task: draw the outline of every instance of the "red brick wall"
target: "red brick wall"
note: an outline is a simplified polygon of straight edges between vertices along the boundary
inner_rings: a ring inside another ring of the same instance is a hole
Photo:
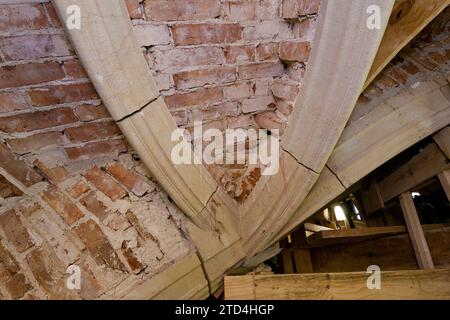
[[[283,132],[300,88],[307,65],[319,7],[320,0],[126,0],[136,35],[142,47],[166,103],[179,126],[191,128],[196,120],[202,120],[206,128],[254,128],[277,129]],[[207,167],[218,183],[228,191],[230,195],[240,202],[244,201],[258,180],[261,168],[256,165],[243,165],[225,166],[215,165]]]
[[[101,296],[125,280],[130,282],[154,275],[190,251],[191,246],[180,230],[179,221],[174,221],[171,214],[177,210],[140,162],[138,158],[129,147],[93,88],[62,29],[50,2],[21,0],[13,5],[0,4],[0,297],[11,299],[58,298],[93,298]],[[66,268],[71,265],[78,265],[82,271],[81,290],[69,291],[66,286]]]

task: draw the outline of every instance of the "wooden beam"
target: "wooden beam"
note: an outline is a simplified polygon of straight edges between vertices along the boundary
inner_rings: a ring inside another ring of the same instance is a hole
[[[329,272],[345,272],[364,271],[370,265],[378,265],[383,271],[402,270],[413,270],[419,268],[412,244],[406,228],[403,226],[404,233],[387,237],[372,239],[359,242],[346,243],[329,247],[310,248],[311,259],[314,271],[318,273]],[[450,268],[450,224],[434,224],[430,225],[422,225],[424,233],[436,268]]]
[[[424,148],[423,151],[414,156],[406,163],[390,175],[380,181],[379,185],[382,199],[384,203],[399,196],[400,194],[413,188],[432,178],[445,170],[450,168],[450,163],[447,158],[435,144],[431,143]]]
[[[379,49],[364,86],[364,90],[369,85],[384,68],[397,54],[403,48],[440,13],[450,4],[450,0],[397,0],[392,11],[391,16]]]
[[[438,176],[438,177],[445,192],[449,201],[450,201],[450,170],[448,170],[441,172]]]
[[[444,152],[448,159],[450,159],[450,127],[445,127],[433,136],[433,138],[435,142],[443,152]]]
[[[382,208],[384,208],[384,202],[382,198],[379,185],[376,181],[372,180],[368,188],[362,188],[361,191],[361,195],[365,212],[363,213],[368,214],[369,214],[374,212]]]
[[[450,299],[450,270],[446,269],[439,270],[424,270],[390,271],[381,272],[381,289],[368,289],[367,282],[370,275],[365,272],[318,274],[274,275],[257,275],[225,277],[225,300],[311,300],[334,299],[354,300],[387,299],[400,299],[404,300],[417,299],[423,300],[428,299]]]
[[[312,273],[313,269],[309,249],[300,249],[296,250],[292,250],[292,253],[294,261],[296,273]]]
[[[413,199],[410,192],[406,192],[401,194],[399,198],[400,203],[403,213],[406,224],[411,240],[417,260],[418,264],[421,269],[433,269],[434,265],[432,259],[424,233],[421,225],[419,219],[414,203]]]
[[[406,233],[407,231],[406,226],[388,226],[386,227],[374,227],[354,229],[333,230],[323,231],[317,232],[306,239],[309,247],[317,248],[318,247],[333,246],[347,243],[351,243],[363,241],[382,237],[386,237]]]
[[[317,182],[300,207],[285,226],[272,241],[277,241],[336,198],[352,185],[381,165],[409,147],[446,126],[450,123],[450,101],[442,94],[441,90],[448,90],[448,84],[441,85],[433,81],[423,81],[417,87],[405,89],[397,95],[386,100],[363,117],[355,120],[346,127],[339,142]]]

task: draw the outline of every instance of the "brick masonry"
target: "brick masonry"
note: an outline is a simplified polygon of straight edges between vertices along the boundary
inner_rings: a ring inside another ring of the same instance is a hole
[[[166,103],[179,126],[192,129],[194,121],[204,121],[204,126],[222,129],[228,128],[259,128],[283,130],[292,111],[295,98],[299,92],[309,55],[319,8],[319,0],[190,0],[186,1],[128,0],[127,4],[138,41],[144,49],[147,60],[153,72]],[[209,170],[221,186],[225,187],[223,181],[227,180],[230,195],[240,201],[244,200],[243,193],[248,194],[253,185],[248,183],[247,178],[252,180],[252,167],[246,165],[232,171],[225,166],[208,166]],[[224,175],[228,173],[235,177],[229,181]]]
[[[88,299],[108,297],[114,288],[125,281],[130,284],[155,275],[194,250],[181,229],[180,213],[176,219],[171,215],[178,210],[130,148],[94,89],[63,30],[50,1],[35,1],[20,0],[14,5],[0,4],[0,299]],[[80,266],[83,281],[80,290],[68,290],[66,286],[67,268],[72,265]]]

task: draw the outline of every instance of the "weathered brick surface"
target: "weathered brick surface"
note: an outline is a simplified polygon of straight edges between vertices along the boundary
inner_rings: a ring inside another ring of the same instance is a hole
[[[144,207],[168,197],[157,187],[120,134],[110,115],[97,94],[63,30],[51,1],[17,0],[14,5],[0,4],[0,134],[0,166],[4,173],[0,177],[0,285],[1,299],[93,299],[110,290],[126,279],[130,286],[139,278],[145,281],[188,253],[190,245],[168,213],[166,206],[151,209],[151,219],[140,221],[140,228],[156,230],[152,237],[141,238],[125,214],[129,207]],[[225,63],[223,47],[186,47],[166,55],[164,47],[154,47],[155,53],[147,56],[158,61],[165,55],[179,61],[179,67],[173,67],[174,73],[181,73],[183,68],[203,64]],[[127,2],[132,17],[141,19],[136,25],[143,25],[142,44],[152,46],[170,46],[173,41],[166,23],[146,22],[138,0]],[[82,272],[81,290],[68,290],[66,286],[67,275],[66,268],[73,264],[78,265]],[[157,71],[157,80],[169,90],[174,85],[173,74]],[[187,124],[191,112],[187,110],[176,110],[179,123]],[[93,178],[91,168],[95,163],[102,174]],[[164,63],[171,67],[172,61],[165,59]],[[205,7],[206,11],[211,11],[210,5]],[[156,51],[163,52],[159,57]]]
[[[306,62],[308,59],[310,51],[310,44],[303,42],[282,42],[280,49],[280,56],[281,60],[286,61]]]
[[[125,267],[112,247],[105,235],[97,224],[94,221],[90,220],[78,226],[75,231],[85,245],[89,252],[92,256],[98,265],[104,265],[110,268],[123,271],[126,271]]]
[[[135,172],[125,167],[122,163],[118,162],[113,163],[108,165],[106,169],[113,177],[124,185],[127,189],[133,193],[138,196],[142,196],[146,193],[152,191],[154,188]]]
[[[19,217],[13,209],[8,211],[0,214],[0,227],[4,233],[7,239],[14,247],[17,251],[22,253],[33,246],[33,242],[28,232],[22,223]]]
[[[188,93],[183,93],[165,97],[165,101],[169,108],[179,108],[192,106],[199,105],[203,105],[217,102],[221,101],[223,93],[221,88],[215,87],[213,88],[209,88],[199,89],[195,91]]]
[[[106,195],[113,200],[121,199],[127,195],[126,191],[116,182],[112,178],[99,168],[95,166],[88,170],[84,175],[89,182],[90,182]]]
[[[39,29],[49,27],[50,25],[45,13],[43,5],[37,4],[33,4],[29,4],[19,5],[4,5],[0,6],[0,30],[7,32],[11,32],[18,31]]]
[[[38,111],[29,113],[25,113],[7,117],[0,117],[0,130],[8,133],[19,132],[27,132],[50,127],[54,127],[77,122],[78,120],[71,108],[58,108],[47,111]]]
[[[11,87],[16,87],[36,84],[56,80],[64,79],[64,73],[60,65],[55,62],[49,62],[47,63],[29,63],[12,66],[4,66],[0,68],[0,89]]]
[[[36,152],[45,147],[52,146],[60,145],[62,142],[62,135],[60,132],[56,132],[48,132],[35,134],[24,138],[10,139],[6,140],[12,151],[18,154],[23,154],[31,152]]]
[[[178,73],[174,75],[174,80],[176,88],[181,89],[185,89],[197,87],[210,84],[225,83],[234,82],[236,79],[236,72],[235,68],[229,67],[220,67],[222,68],[207,69],[203,70],[187,71]]]
[[[77,205],[67,196],[63,194],[54,186],[50,186],[43,194],[42,197],[47,204],[61,216],[65,221],[69,225],[71,225],[83,217],[84,215]]]
[[[35,171],[31,168],[22,160],[17,156],[12,153],[4,144],[0,144],[0,166],[16,179],[22,183],[26,186],[30,186],[39,182],[42,180],[42,176]]]
[[[77,83],[75,84],[61,85],[47,86],[47,87],[30,90],[29,95],[31,99],[32,104],[36,106],[44,106],[60,104],[65,103],[76,102],[86,100],[96,99],[97,95],[91,83]]]
[[[160,0],[145,1],[145,13],[150,20],[162,21],[189,20],[195,20],[213,18],[219,16],[220,12],[220,2],[217,0],[174,0],[172,1]]]
[[[2,175],[0,175],[0,197],[6,199],[10,197],[14,197],[23,195],[23,192],[14,185],[9,181]]]
[[[69,128],[64,131],[65,134],[71,142],[84,142],[91,141],[95,139],[101,139],[113,137],[119,135],[120,131],[115,122],[98,122],[96,123],[92,123],[76,127]]]
[[[229,43],[236,42],[241,39],[241,33],[242,27],[238,24],[187,24],[185,25],[176,25],[171,28],[172,33],[175,45],[187,45],[206,44]]]

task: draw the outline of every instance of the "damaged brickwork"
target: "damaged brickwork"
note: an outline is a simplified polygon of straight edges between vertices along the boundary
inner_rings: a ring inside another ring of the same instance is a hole
[[[159,89],[171,113],[180,127],[191,129],[195,121],[203,121],[203,128],[216,128],[220,130],[240,128],[251,128],[278,129],[283,132],[293,108],[293,103],[300,90],[313,39],[319,6],[319,0],[143,0],[126,0],[135,33],[155,77]],[[208,170],[219,184],[238,202],[244,202],[259,179],[262,165],[235,164],[231,165],[208,165]]]
[[[120,284],[149,279],[194,251],[194,247],[185,235],[183,216],[130,148],[99,98],[75,54],[49,1],[30,1],[22,0],[13,5],[0,4],[0,299],[86,299],[115,297],[115,288]],[[77,265],[82,270],[81,290],[67,290],[67,267]]]

